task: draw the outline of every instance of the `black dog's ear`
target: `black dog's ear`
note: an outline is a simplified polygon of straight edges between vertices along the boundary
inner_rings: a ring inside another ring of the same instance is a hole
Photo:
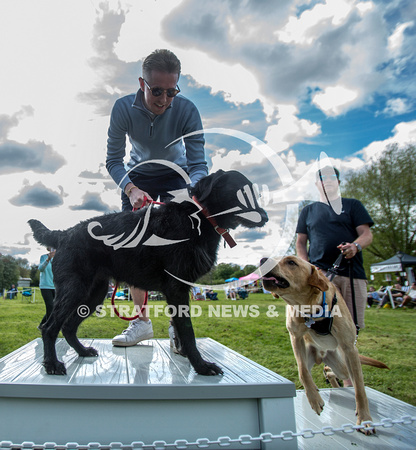
[[[197,182],[195,186],[191,190],[191,194],[195,196],[199,202],[203,202],[209,196],[211,192],[213,187],[216,183],[225,173],[222,169],[221,169],[216,172],[203,178]]]

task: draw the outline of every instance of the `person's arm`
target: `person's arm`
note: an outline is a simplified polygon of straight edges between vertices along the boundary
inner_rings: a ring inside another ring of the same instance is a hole
[[[126,140],[127,128],[125,114],[127,113],[123,110],[124,104],[118,100],[115,104],[111,112],[110,123],[108,131],[106,164],[106,167],[110,175],[116,184],[124,191],[128,183],[131,183],[124,166],[124,161],[126,146]]]
[[[48,255],[42,255],[41,258],[41,260],[38,268],[40,272],[43,272],[46,268],[50,261],[50,259],[48,259]]]
[[[296,250],[297,256],[306,261],[309,261],[308,254],[307,246],[308,238],[308,234],[307,219],[310,209],[307,205],[301,210],[296,227],[297,238],[296,243]]]
[[[189,110],[186,116],[184,126],[182,127],[184,135],[199,131],[201,132],[188,137],[184,139],[185,149],[186,147],[186,153],[188,172],[191,180],[191,184],[193,185],[202,178],[206,176],[208,172],[204,146],[205,142],[202,123],[200,115],[195,105],[191,101],[188,106]]]
[[[307,234],[302,233],[298,233],[297,236],[296,244],[296,248],[297,256],[306,261],[308,261],[307,244],[308,238]]]
[[[129,198],[133,208],[139,208],[144,204],[144,199],[153,200],[149,194],[133,184],[130,179],[125,168],[124,161],[126,150],[126,136],[128,132],[127,120],[126,116],[127,112],[125,110],[126,104],[120,100],[115,103],[111,113],[110,124],[108,131],[107,148],[106,167],[110,175],[118,186],[120,187]]]
[[[358,232],[358,237],[354,242],[359,244],[362,248],[363,249],[367,247],[372,243],[373,237],[370,227],[368,224],[364,224],[357,227],[356,228],[357,234]]]
[[[339,245],[338,247],[341,251],[346,259],[351,259],[360,251],[356,244],[357,244],[363,249],[369,246],[372,242],[373,236],[369,224],[365,224],[355,227],[358,235],[357,239],[355,239],[353,243],[347,243]]]

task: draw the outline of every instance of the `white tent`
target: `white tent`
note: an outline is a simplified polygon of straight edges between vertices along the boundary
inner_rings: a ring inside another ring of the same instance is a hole
[[[396,255],[386,260],[379,263],[372,264],[370,267],[371,273],[401,272],[405,271],[406,267],[416,266],[416,257],[398,251]]]

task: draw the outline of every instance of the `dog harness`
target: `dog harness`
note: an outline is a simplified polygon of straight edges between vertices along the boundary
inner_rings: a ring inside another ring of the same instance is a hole
[[[331,333],[333,321],[332,311],[337,301],[336,292],[334,295],[332,302],[331,310],[328,311],[328,305],[326,302],[326,292],[323,292],[322,312],[316,315],[312,314],[308,317],[305,317],[305,325],[309,328],[313,330],[320,335],[327,335]],[[323,320],[316,321],[313,319],[322,319]]]
[[[205,217],[211,224],[219,235],[224,238],[225,242],[232,248],[236,246],[237,244],[229,233],[230,232],[226,229],[219,227],[216,221],[210,214],[207,208],[200,204],[195,196],[191,197],[197,205],[201,208],[201,211]]]

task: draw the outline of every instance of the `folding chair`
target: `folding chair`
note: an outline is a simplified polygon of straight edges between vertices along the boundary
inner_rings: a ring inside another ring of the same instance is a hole
[[[26,299],[30,302],[34,301],[33,300],[33,293],[32,288],[24,288],[21,292],[22,296],[22,300],[25,299]]]
[[[392,287],[390,286],[386,288],[390,301],[392,309],[395,309],[395,303],[393,298],[391,292]]]

